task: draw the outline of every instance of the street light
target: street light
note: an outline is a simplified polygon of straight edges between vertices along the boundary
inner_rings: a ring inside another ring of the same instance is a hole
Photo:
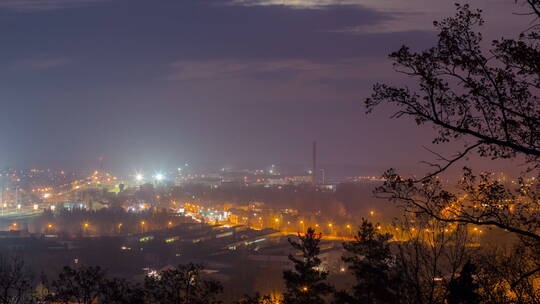
[[[136,181],[141,182],[144,178],[144,176],[142,174],[138,173],[135,177]]]

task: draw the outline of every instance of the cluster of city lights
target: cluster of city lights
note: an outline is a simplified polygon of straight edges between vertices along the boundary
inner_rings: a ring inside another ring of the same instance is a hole
[[[153,176],[153,180],[159,182],[164,180],[165,179],[165,175],[161,173],[157,173]],[[145,176],[141,173],[137,173],[135,176],[135,180],[138,182],[142,182],[145,180]]]

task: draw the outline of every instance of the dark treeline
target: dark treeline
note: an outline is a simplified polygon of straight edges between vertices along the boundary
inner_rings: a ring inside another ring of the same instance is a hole
[[[348,277],[346,286],[333,286],[328,279],[329,274],[319,256],[321,235],[310,228],[307,232],[289,240],[294,250],[289,256],[292,268],[283,272],[285,290],[280,294],[244,296],[235,303],[281,303],[285,304],[302,303],[343,303],[389,303],[424,304],[507,303],[526,304],[539,303],[540,295],[537,284],[538,276],[527,275],[532,267],[533,257],[529,256],[525,245],[519,244],[506,253],[496,252],[469,247],[466,226],[460,226],[450,231],[446,226],[428,219],[423,223],[422,231],[410,232],[408,241],[396,243],[391,242],[392,235],[380,233],[376,225],[364,220],[354,240],[343,244],[344,250],[343,260],[347,266]],[[118,303],[131,304],[222,303],[223,285],[206,274],[202,265],[194,264],[180,265],[146,275],[143,279],[132,281],[108,276],[106,271],[97,266],[78,265],[64,267],[54,276],[32,273],[19,257],[3,256],[0,260],[0,303]],[[408,229],[405,225],[399,229]]]

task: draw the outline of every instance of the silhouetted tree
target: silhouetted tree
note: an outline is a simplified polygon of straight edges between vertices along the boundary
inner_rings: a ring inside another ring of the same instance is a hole
[[[50,294],[47,298],[47,300],[62,303],[94,304],[100,296],[105,277],[105,272],[98,266],[94,267],[90,266],[83,266],[76,268],[65,266],[59,274],[57,278],[51,283]]]
[[[133,284],[123,279],[114,278],[112,279],[107,279],[103,281],[100,287],[100,296],[99,303],[108,304],[144,304],[144,291],[141,286]]]
[[[179,265],[178,267],[160,272],[157,276],[146,276],[144,286],[147,300],[151,303],[170,304],[217,304],[222,302],[215,298],[224,290],[219,282],[211,280],[205,280],[201,277],[203,268],[201,265],[191,264],[185,265]]]
[[[531,277],[530,272],[538,268],[537,259],[531,256],[531,251],[522,244],[518,244],[516,247],[511,249],[491,248],[485,253],[475,257],[475,263],[478,268],[478,272],[475,277],[475,280],[478,284],[483,303],[506,303],[519,304],[540,303],[540,290],[537,284]]]
[[[32,298],[33,280],[31,275],[25,267],[22,259],[15,257],[5,256],[1,255],[0,258],[0,304],[23,304],[34,303],[34,299]]]
[[[288,239],[293,248],[301,252],[301,257],[299,258],[292,254],[288,255],[294,266],[294,271],[290,270],[284,271],[283,275],[286,287],[286,291],[284,294],[284,304],[312,304],[325,303],[324,297],[331,293],[333,289],[326,281],[328,275],[327,271],[321,270],[321,260],[319,257],[321,235],[315,233],[314,229],[308,228],[306,235],[298,234],[299,242]]]
[[[384,174],[386,182],[376,191],[379,195],[399,203],[408,211],[418,214],[422,213],[442,222],[498,227],[515,234],[532,251],[540,258],[540,179],[531,179],[529,175],[540,177],[540,98],[537,93],[540,88],[540,34],[537,30],[539,25],[534,25],[514,39],[501,39],[493,41],[489,49],[484,49],[482,34],[475,29],[484,24],[480,10],[471,10],[468,5],[457,5],[457,16],[433,23],[439,32],[437,45],[422,52],[415,52],[405,46],[390,55],[396,69],[418,82],[416,87],[396,87],[384,84],[377,84],[371,97],[366,100],[368,113],[382,103],[391,104],[399,108],[393,117],[411,117],[418,125],[429,124],[439,132],[432,143],[461,142],[465,147],[455,156],[446,156],[433,152],[439,161],[429,164],[434,171],[419,179],[402,177],[392,169]],[[476,174],[466,168],[456,191],[447,189],[436,176],[475,151],[479,156],[494,159],[520,158],[524,160],[528,168],[515,185],[509,185],[498,180],[488,173]],[[540,0],[526,0],[534,16],[540,17]],[[540,270],[539,266],[528,275],[536,275]]]
[[[475,265],[468,261],[463,267],[459,276],[450,281],[448,289],[450,290],[447,297],[448,304],[477,304],[481,302],[481,297],[478,292],[479,286],[475,281],[473,277],[476,273],[476,269]]]
[[[415,304],[437,304],[445,302],[449,281],[458,275],[463,266],[469,258],[475,254],[474,249],[469,247],[469,236],[465,225],[450,228],[445,224],[423,215],[417,217],[407,213],[399,223],[395,233],[400,242],[396,242],[395,271],[398,281],[395,287],[398,294],[400,303]]]
[[[396,292],[391,288],[395,288],[397,283],[393,277],[391,266],[393,263],[393,257],[390,250],[390,246],[388,241],[393,237],[388,234],[381,234],[373,224],[364,219],[356,236],[354,242],[349,242],[342,244],[348,253],[342,257],[343,261],[349,264],[349,268],[352,272],[356,280],[353,286],[352,295],[345,291],[338,292],[336,295],[336,303],[344,304],[361,303],[369,304],[382,303],[397,303]]]

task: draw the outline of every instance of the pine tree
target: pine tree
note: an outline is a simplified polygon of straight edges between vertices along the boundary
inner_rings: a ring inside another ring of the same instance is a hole
[[[448,294],[447,298],[448,304],[476,304],[481,302],[481,296],[477,292],[479,284],[475,282],[473,276],[476,271],[475,265],[468,261],[463,267],[459,276],[450,281],[448,288]]]
[[[284,304],[321,304],[325,303],[324,297],[331,293],[334,289],[325,281],[329,273],[320,269],[321,261],[318,256],[320,252],[320,246],[321,234],[316,234],[312,228],[308,228],[306,235],[298,235],[299,242],[289,239],[289,242],[294,248],[302,253],[302,258],[297,258],[291,253],[288,258],[294,263],[294,270],[290,270],[284,271],[283,275],[286,286],[286,291],[284,294]]]
[[[354,242],[344,243],[344,247],[348,254],[343,257],[343,261],[349,264],[349,268],[356,280],[354,285],[352,295],[345,291],[336,292],[336,303],[364,303],[368,304],[385,303],[397,303],[394,291],[390,288],[396,285],[392,278],[390,265],[392,260],[392,257],[388,241],[391,239],[392,235],[379,233],[374,225],[364,219],[359,231]]]

